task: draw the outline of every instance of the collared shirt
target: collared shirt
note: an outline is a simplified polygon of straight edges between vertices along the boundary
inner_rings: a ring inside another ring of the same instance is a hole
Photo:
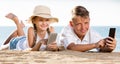
[[[64,46],[66,49],[69,45],[69,44],[73,43],[78,44],[89,44],[96,43],[102,39],[102,37],[96,32],[90,29],[88,31],[83,39],[84,40],[80,40],[80,38],[74,33],[73,28],[69,25],[67,26],[63,29],[63,30],[61,34],[62,34],[62,38],[61,41],[64,42]]]

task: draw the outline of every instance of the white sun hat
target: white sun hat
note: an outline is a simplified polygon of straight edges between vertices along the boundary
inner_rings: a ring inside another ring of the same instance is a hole
[[[44,18],[46,18],[50,19],[51,22],[58,22],[58,18],[53,17],[52,15],[51,17],[51,13],[50,8],[46,7],[48,6],[39,5],[35,7],[33,13],[34,14],[30,17],[30,21],[32,21],[32,18],[36,16]]]

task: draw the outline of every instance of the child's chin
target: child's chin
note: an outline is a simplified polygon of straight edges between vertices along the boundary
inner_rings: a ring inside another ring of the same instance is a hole
[[[42,30],[47,30],[47,28],[42,28]]]

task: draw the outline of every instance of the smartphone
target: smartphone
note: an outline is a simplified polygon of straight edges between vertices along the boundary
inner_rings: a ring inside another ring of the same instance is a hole
[[[115,36],[116,28],[110,28],[109,33],[109,37],[110,37],[114,38]]]
[[[55,41],[56,41],[57,35],[57,33],[50,33],[50,35],[49,35],[47,44],[49,44]]]

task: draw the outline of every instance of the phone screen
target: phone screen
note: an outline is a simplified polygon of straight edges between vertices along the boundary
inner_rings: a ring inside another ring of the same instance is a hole
[[[116,28],[110,28],[109,33],[109,37],[110,37],[114,38],[115,36],[115,34]]]

